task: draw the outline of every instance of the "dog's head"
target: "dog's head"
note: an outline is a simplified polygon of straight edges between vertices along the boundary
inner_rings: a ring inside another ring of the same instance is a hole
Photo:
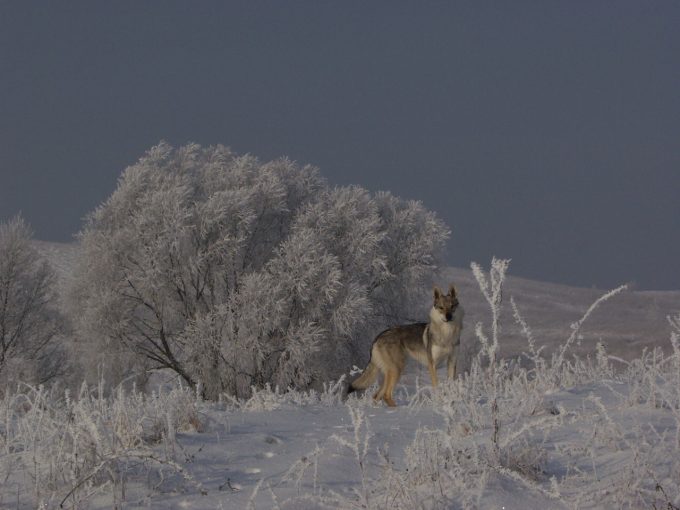
[[[456,310],[459,305],[456,290],[452,283],[449,288],[448,294],[444,294],[438,287],[434,286],[434,300],[433,309],[439,314],[442,321],[445,322],[451,321]]]

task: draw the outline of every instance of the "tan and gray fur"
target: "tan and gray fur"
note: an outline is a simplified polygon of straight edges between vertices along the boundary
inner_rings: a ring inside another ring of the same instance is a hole
[[[408,355],[427,366],[434,388],[438,382],[436,369],[438,364],[446,358],[448,378],[454,378],[456,374],[456,360],[460,342],[464,312],[459,303],[455,287],[451,283],[448,294],[444,294],[438,287],[434,287],[434,302],[429,314],[431,322],[402,325],[385,330],[376,337],[372,345],[370,361],[361,376],[350,384],[348,393],[369,387],[381,373],[383,377],[381,386],[374,396],[375,401],[383,399],[389,406],[395,406],[393,391],[404,369]]]

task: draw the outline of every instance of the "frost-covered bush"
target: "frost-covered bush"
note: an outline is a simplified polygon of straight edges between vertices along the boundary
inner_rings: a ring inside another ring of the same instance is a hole
[[[153,473],[162,477],[164,472],[178,475],[193,485],[197,485],[180,465],[183,460],[181,449],[177,450],[176,431],[199,431],[203,427],[198,408],[201,403],[193,391],[185,387],[177,387],[164,392],[158,391],[149,395],[136,391],[126,392],[119,386],[110,397],[105,396],[102,382],[96,387],[82,386],[77,394],[24,385],[15,393],[5,395],[0,401],[0,481],[15,494],[17,508],[85,508],[92,497],[106,492],[112,495],[116,508],[124,494],[127,477]],[[1,498],[8,494],[0,490],[0,508],[4,502]]]
[[[54,272],[31,244],[32,231],[20,216],[5,223],[0,223],[0,395],[10,381],[24,381],[36,383],[44,383],[54,378],[63,366],[63,355],[55,341],[63,326],[62,319],[55,305]]]
[[[425,282],[437,265],[437,255],[449,233],[445,225],[418,202],[401,200],[385,192],[373,195],[358,187],[329,187],[314,167],[301,167],[285,158],[264,163],[251,156],[236,156],[223,146],[203,148],[194,144],[175,149],[162,142],[124,171],[112,196],[89,216],[81,235],[83,253],[73,293],[73,303],[82,350],[90,353],[93,366],[104,366],[110,379],[119,379],[154,368],[170,368],[191,385],[201,384],[208,398],[224,393],[246,397],[254,387],[306,388],[338,375],[367,354],[366,346],[376,329],[403,319],[408,297]]]

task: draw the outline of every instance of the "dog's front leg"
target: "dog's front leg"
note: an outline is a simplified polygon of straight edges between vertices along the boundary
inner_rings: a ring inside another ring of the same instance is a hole
[[[451,352],[446,360],[446,372],[450,380],[456,378],[456,366],[458,362],[458,344],[455,344]]]
[[[446,374],[448,375],[449,379],[455,379],[456,375],[456,358],[453,356],[449,356],[449,357],[446,361]]]
[[[428,369],[430,373],[433,388],[436,388],[438,384],[437,374],[436,367],[434,363],[434,361],[431,356],[428,356]]]

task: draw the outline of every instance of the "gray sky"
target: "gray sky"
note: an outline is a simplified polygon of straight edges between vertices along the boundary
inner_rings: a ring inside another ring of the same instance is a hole
[[[267,160],[282,155],[318,166],[331,183],[360,185],[423,201],[449,224],[453,231],[448,258],[450,265],[467,266],[472,259],[487,265],[492,255],[513,259],[511,274],[574,285],[608,287],[633,280],[642,289],[680,289],[680,2],[628,1],[498,2],[327,2],[323,1],[171,2],[13,2],[0,0],[0,221],[21,211],[42,240],[68,240],[80,227],[82,217],[112,193],[119,173],[162,138],[176,145],[194,141],[204,145],[220,143]]]

